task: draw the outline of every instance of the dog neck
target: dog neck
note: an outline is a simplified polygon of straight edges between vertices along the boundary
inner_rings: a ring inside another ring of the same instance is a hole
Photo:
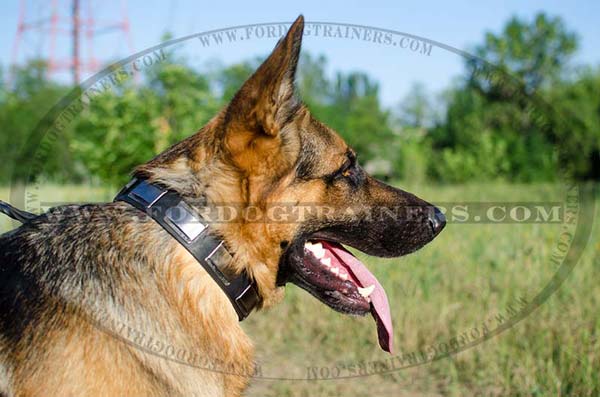
[[[196,261],[200,264],[227,296],[237,313],[240,321],[246,318],[259,302],[259,298],[255,282],[248,278],[245,272],[234,274],[228,272],[230,263],[233,259],[231,252],[224,241],[214,235],[206,219],[180,196],[177,192],[167,189],[162,186],[134,178],[116,197],[114,201],[123,201],[130,204],[148,215],[193,256]]]
[[[252,202],[250,195],[248,177],[226,158],[221,151],[223,135],[222,127],[223,121],[223,111],[197,133],[168,149],[152,160],[136,169],[134,176],[146,179],[151,182],[160,184],[171,190],[175,191],[193,207],[202,212],[207,209],[211,211],[221,203],[230,204],[242,208]],[[284,290],[276,285],[276,270],[281,252],[280,241],[269,241],[268,225],[260,222],[248,223],[243,219],[237,218],[211,225],[213,229],[226,243],[229,247],[236,247],[230,266],[232,272],[238,274],[245,272],[252,279],[256,281],[260,298],[259,308],[270,307],[280,302],[283,298]],[[260,249],[256,247],[268,247],[268,249]]]

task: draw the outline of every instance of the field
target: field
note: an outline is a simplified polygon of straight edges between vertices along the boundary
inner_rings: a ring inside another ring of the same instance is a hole
[[[600,267],[600,228],[597,221],[582,257],[561,286],[538,308],[512,327],[465,351],[408,368],[412,352],[442,351],[441,346],[451,346],[459,341],[474,341],[490,332],[504,320],[509,321],[512,311],[524,301],[530,302],[549,282],[559,267],[549,259],[558,245],[563,224],[556,223],[468,224],[451,222],[436,240],[415,254],[399,259],[381,259],[359,255],[385,286],[390,302],[395,329],[395,361],[378,347],[374,324],[371,318],[351,318],[335,313],[295,286],[288,286],[284,303],[267,312],[253,314],[243,325],[256,343],[259,373],[248,392],[248,396],[298,396],[353,395],[436,396],[600,396],[600,345],[598,341],[600,296],[596,276]],[[536,185],[480,184],[455,186],[402,186],[434,203],[521,201],[565,202],[566,189],[562,186]],[[76,187],[42,186],[37,194],[49,202],[110,200],[112,193],[109,189]],[[389,369],[393,361],[398,369],[382,374],[372,374],[374,369]],[[2,216],[0,223],[3,231],[8,230],[10,223]],[[600,216],[600,202],[596,196],[595,220]],[[0,188],[0,199],[7,200],[9,190]],[[342,378],[349,375],[362,375],[361,368],[367,368],[368,376]],[[580,222],[593,222],[589,213]]]

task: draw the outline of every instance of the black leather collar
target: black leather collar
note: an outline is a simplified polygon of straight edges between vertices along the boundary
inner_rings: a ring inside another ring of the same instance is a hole
[[[208,231],[208,225],[203,218],[174,191],[165,188],[142,179],[133,179],[119,192],[114,201],[124,201],[146,213],[174,238],[189,251],[227,295],[238,315],[240,321],[247,317],[259,302],[259,297],[256,284],[244,273],[238,275],[228,274],[226,269],[232,258],[224,242],[211,235]]]

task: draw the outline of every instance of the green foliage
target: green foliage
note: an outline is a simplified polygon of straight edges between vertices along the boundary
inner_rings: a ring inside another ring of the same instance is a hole
[[[129,174],[135,166],[144,162],[153,157],[157,153],[157,146],[164,147],[171,135],[171,131],[166,120],[157,118],[155,111],[158,107],[158,99],[153,92],[146,89],[137,91],[128,88],[120,95],[109,92],[98,96],[91,102],[89,110],[84,114],[76,124],[74,138],[71,143],[71,149],[77,159],[83,163],[91,174],[101,179],[104,183],[115,185],[126,181]]]
[[[559,83],[567,64],[577,45],[576,35],[567,31],[559,18],[549,18],[542,12],[530,24],[515,17],[508,22],[500,35],[487,33],[484,44],[476,47],[476,54],[491,65],[478,59],[469,59],[466,64],[467,73],[462,82],[449,91],[446,117],[432,129],[430,140],[440,158],[430,164],[430,173],[438,179],[456,182],[471,180],[504,179],[519,181],[552,180],[556,178],[557,171],[580,156],[575,150],[566,151],[562,143],[570,138],[566,135],[564,120],[557,118],[555,108],[561,101],[558,95],[550,105],[546,100],[550,90]],[[590,131],[582,133],[587,144],[594,138]]]
[[[501,34],[497,35],[490,32],[486,33],[484,43],[476,47],[475,55],[491,63],[497,68],[514,76],[527,87],[528,92],[532,92],[557,80],[565,70],[569,60],[576,50],[578,41],[575,33],[568,31],[559,17],[551,18],[544,13],[539,13],[530,24],[516,17],[512,17],[506,24]],[[474,66],[473,62],[469,62],[471,73]],[[481,80],[477,82],[482,86],[487,84]]]
[[[406,127],[399,132],[396,138],[385,147],[386,151],[382,153],[382,157],[393,159],[393,169],[403,181],[409,184],[417,184],[425,182],[428,178],[428,172],[429,164],[432,160],[432,149],[429,141],[427,138],[427,130],[423,128],[411,127]]]
[[[454,90],[451,94],[445,122],[439,124],[431,131],[430,140],[440,156],[436,161],[431,163],[431,174],[439,179],[454,182],[463,182],[469,180],[509,179],[518,181],[549,180],[553,179],[557,169],[554,147],[548,138],[536,124],[529,113],[512,101],[493,101],[480,92],[467,87]]]
[[[570,165],[572,174],[579,179],[600,179],[600,68],[594,69],[584,69],[578,77],[572,82],[562,82],[556,85],[550,92],[550,98],[555,110],[551,115],[553,124],[557,126],[556,131],[556,140],[560,142],[559,146],[561,158]]]
[[[190,68],[177,64],[167,62],[158,65],[148,73],[145,85],[139,89],[129,85],[118,91],[107,91],[92,100],[88,109],[81,115],[76,123],[75,133],[70,146],[75,158],[84,164],[91,174],[99,178],[105,183],[116,185],[124,183],[135,166],[144,163],[168,147],[193,133],[209,120],[218,110],[220,103],[212,94],[207,78]]]
[[[32,138],[32,132],[44,116],[61,97],[67,93],[67,88],[63,87],[44,78],[46,67],[45,63],[41,61],[32,61],[24,67],[15,71],[14,79],[10,88],[3,84],[0,88],[0,123],[2,130],[0,137],[0,182],[7,184],[15,173],[18,179],[26,179],[29,175],[31,163],[27,163],[39,148]],[[72,164],[66,148],[69,132],[65,130],[65,134],[46,148],[49,155],[45,160],[44,170],[49,174],[56,175],[73,175]]]

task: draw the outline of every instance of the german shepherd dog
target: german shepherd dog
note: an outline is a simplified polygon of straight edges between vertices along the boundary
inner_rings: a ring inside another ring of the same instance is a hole
[[[253,346],[227,296],[194,257],[151,218],[126,202],[63,206],[28,221],[19,228],[0,236],[0,396],[240,396],[254,369]],[[352,315],[374,315],[382,348],[391,351],[391,321],[385,293],[375,278],[342,244],[374,256],[395,257],[413,252],[432,240],[446,224],[441,212],[423,200],[371,178],[358,164],[356,154],[337,133],[312,117],[306,106],[295,96],[294,81],[305,23],[301,15],[254,74],[245,82],[229,104],[196,133],[136,169],[134,175],[170,189],[195,206],[208,206],[232,202],[266,211],[273,203],[311,204],[334,209],[330,211],[308,211],[302,219],[292,222],[253,222],[238,214],[236,218],[210,224],[210,228],[234,253],[228,269],[234,274],[245,272],[258,288],[259,309],[269,308],[282,300],[285,283],[292,282],[335,310]],[[154,355],[99,328],[99,312],[103,321],[116,321],[222,365],[228,370],[209,370]],[[373,216],[382,211],[396,216]]]

